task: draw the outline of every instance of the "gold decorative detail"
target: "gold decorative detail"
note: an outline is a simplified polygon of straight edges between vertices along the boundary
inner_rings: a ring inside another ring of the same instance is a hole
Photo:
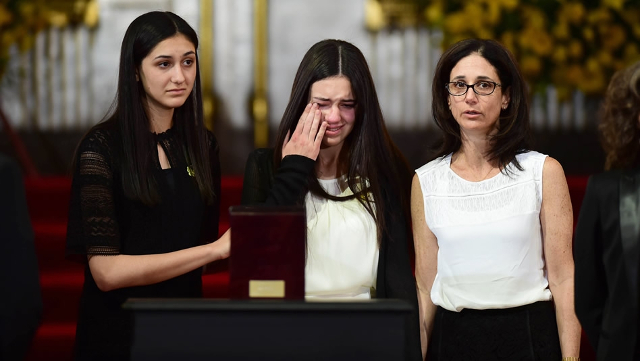
[[[201,0],[200,11],[200,29],[199,33],[200,39],[200,46],[198,58],[199,62],[200,76],[202,94],[204,119],[205,125],[209,130],[213,130],[214,124],[215,99],[213,91],[212,81],[213,77],[213,11],[213,0]]]
[[[68,15],[62,12],[58,11],[50,11],[49,14],[49,24],[53,27],[62,28],[67,26],[69,22],[69,18]]]
[[[85,6],[84,16],[83,18],[83,22],[86,26],[90,28],[94,28],[98,25],[99,17],[99,5],[97,0],[90,0]],[[82,1],[77,1],[76,6],[82,3]],[[79,5],[80,7],[83,5]]]
[[[256,298],[285,298],[285,280],[249,280],[249,297]]]
[[[397,27],[401,28],[408,27],[414,27],[419,25],[423,22],[421,12],[420,2],[415,0],[367,0],[365,4],[365,25],[368,30],[373,32],[377,32],[387,27]]]
[[[67,69],[67,52],[65,51],[66,47],[67,39],[67,34],[64,29],[61,29],[59,33],[58,51],[60,55],[61,91],[61,106],[62,126],[65,128],[69,128],[70,118],[67,106],[68,102],[68,82],[67,78],[68,74]]]
[[[47,87],[46,94],[46,124],[51,129],[53,128],[54,114],[54,74],[56,63],[55,53],[53,49],[54,37],[54,33],[57,29],[54,26],[45,31],[45,53],[46,61],[45,65],[46,87]]]
[[[256,148],[268,146],[268,134],[269,130],[268,121],[268,105],[267,94],[268,72],[268,0],[254,0],[254,35],[255,39],[254,48],[254,92],[252,102],[252,110],[254,122],[254,144]]]
[[[192,177],[195,177],[195,173],[192,167],[190,165],[186,167],[187,174]]]
[[[376,33],[386,27],[387,23],[385,16],[384,11],[379,1],[375,0],[367,0],[365,4],[365,24],[367,29]]]
[[[255,98],[252,103],[252,111],[256,120],[260,119],[262,122],[262,120],[267,118],[268,106],[266,99],[266,97],[263,93],[262,95]]]

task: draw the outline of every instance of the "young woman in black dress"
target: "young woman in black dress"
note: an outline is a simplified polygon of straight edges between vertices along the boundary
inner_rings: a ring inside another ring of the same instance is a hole
[[[170,297],[198,297],[202,295],[201,266],[229,256],[229,233],[213,244],[218,235],[220,188],[219,150],[215,136],[204,128],[197,52],[198,40],[195,32],[181,17],[169,12],[150,12],[135,19],[127,30],[122,43],[116,108],[107,120],[93,127],[81,141],[76,155],[70,204],[66,256],[86,263],[84,284],[81,299],[74,351],[75,360],[125,360],[129,358],[132,327],[130,316],[120,307],[127,298]]]

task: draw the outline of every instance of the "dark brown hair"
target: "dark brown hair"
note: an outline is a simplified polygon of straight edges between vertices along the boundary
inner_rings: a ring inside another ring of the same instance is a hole
[[[599,127],[601,143],[606,155],[605,170],[616,169],[626,169],[638,164],[638,152],[640,148],[640,131],[639,127],[640,107],[640,61],[615,73],[608,86],[601,112],[601,120]]]
[[[343,201],[355,198],[364,206],[376,222],[379,242],[383,233],[387,231],[384,217],[388,199],[401,203],[405,214],[409,214],[409,197],[412,175],[404,158],[392,141],[387,131],[374,84],[366,59],[357,47],[345,41],[328,39],[318,42],[309,49],[302,59],[294,80],[289,101],[282,118],[277,135],[274,156],[274,165],[278,168],[282,157],[282,145],[288,131],[293,132],[306,105],[309,101],[311,86],[319,80],[337,76],[344,76],[349,80],[356,103],[356,119],[353,129],[343,144],[339,158],[338,170],[345,172],[349,186],[355,195],[348,197],[337,197],[327,194],[320,185],[314,173],[308,181],[310,191],[318,196],[337,201]],[[370,192],[374,199],[363,195]],[[394,217],[401,212],[390,212]]]
[[[196,32],[185,20],[171,12],[152,11],[137,17],[129,26],[124,36],[121,47],[117,94],[114,103],[115,109],[105,122],[97,124],[96,128],[115,123],[119,132],[121,168],[121,180],[125,194],[129,198],[139,200],[145,204],[152,205],[160,202],[158,187],[152,175],[153,161],[157,148],[155,137],[149,130],[149,120],[143,106],[143,101],[146,96],[142,83],[136,80],[136,70],[140,68],[142,61],[160,42],[177,35],[183,35],[198,49],[198,40]],[[196,76],[193,89],[183,105],[174,110],[174,128],[184,141],[184,153],[195,173],[194,177],[202,197],[207,203],[211,203],[215,197],[211,172],[207,134],[203,119],[202,99],[199,67],[196,53]]]
[[[526,152],[530,149],[531,139],[531,133],[529,121],[529,109],[526,85],[513,56],[504,46],[494,40],[467,39],[459,42],[450,47],[441,57],[437,65],[432,85],[433,100],[432,105],[432,114],[437,125],[443,132],[442,144],[437,153],[441,156],[456,152],[461,148],[461,139],[460,128],[449,109],[447,100],[450,95],[445,87],[450,80],[450,75],[452,70],[460,60],[472,54],[478,54],[488,61],[495,69],[500,80],[503,92],[510,95],[510,99],[507,109],[501,109],[497,132],[490,140],[491,144],[487,154],[490,160],[495,161],[504,172],[508,172],[508,166],[512,161],[518,170],[523,169],[514,157],[518,154]]]

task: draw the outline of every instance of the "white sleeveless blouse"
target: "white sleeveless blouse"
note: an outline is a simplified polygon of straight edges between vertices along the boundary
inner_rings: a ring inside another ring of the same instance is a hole
[[[370,215],[357,199],[342,202],[329,200],[315,196],[309,192],[305,198],[307,218],[307,257],[305,271],[305,293],[307,299],[319,298],[346,299],[371,298],[370,289],[375,288],[379,253],[376,224]],[[353,194],[343,179],[319,180],[320,184],[329,194],[337,196],[347,196]]]
[[[551,299],[544,263],[541,223],[539,218],[542,199],[542,172],[546,155],[533,151],[515,156],[525,171],[520,171],[511,164],[509,169],[514,171],[507,176],[502,172],[487,180],[476,182],[466,181],[450,169],[451,155],[438,158],[416,170],[424,197],[425,220],[428,226],[437,238],[439,248],[437,258],[437,272],[431,293],[433,303],[451,311],[459,311],[465,308],[476,309],[509,308]]]

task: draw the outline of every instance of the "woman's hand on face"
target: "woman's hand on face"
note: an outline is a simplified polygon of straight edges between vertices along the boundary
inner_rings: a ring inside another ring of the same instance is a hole
[[[288,155],[302,155],[315,161],[317,159],[324,134],[328,123],[321,121],[322,115],[317,104],[308,103],[292,135],[288,132],[283,144],[282,153],[283,158]]]

